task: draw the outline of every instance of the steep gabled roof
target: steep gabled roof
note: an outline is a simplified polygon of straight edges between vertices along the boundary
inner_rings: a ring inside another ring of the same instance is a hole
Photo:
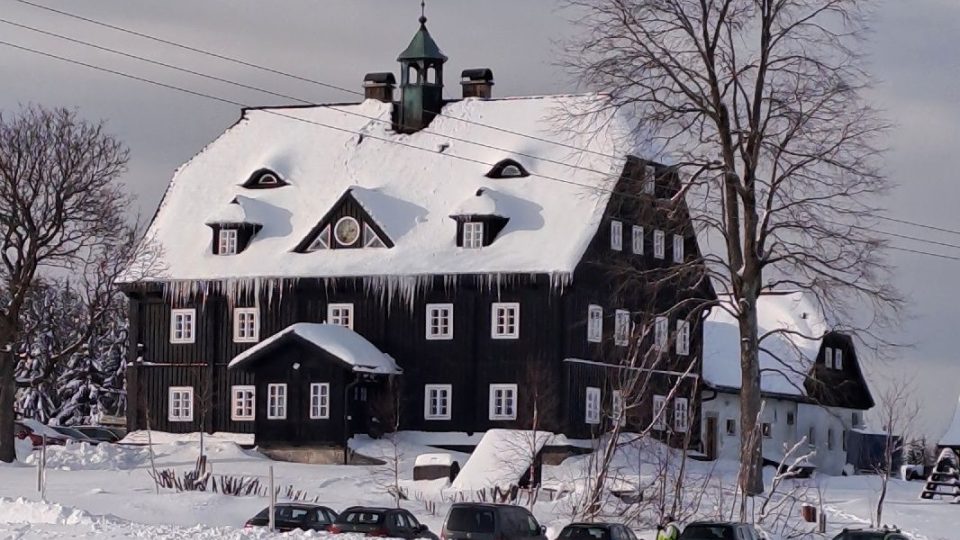
[[[612,188],[623,169],[628,154],[637,152],[631,118],[622,112],[597,122],[595,129],[561,129],[565,109],[599,108],[604,96],[586,95],[449,102],[427,129],[408,135],[392,131],[393,105],[371,100],[353,105],[245,110],[242,119],[177,171],[146,236],[158,247],[149,254],[160,258],[153,267],[164,269],[138,281],[189,281],[300,278],[425,276],[429,275],[545,273],[558,277],[571,276],[598,228]],[[309,253],[293,252],[322,216],[348,189],[396,244],[392,249],[325,250]],[[211,238],[202,225],[211,212],[241,194],[258,203],[264,217],[257,241],[235,256],[217,257],[210,248]],[[509,222],[493,244],[477,251],[456,247],[456,225],[448,216],[481,188],[492,189],[508,213]],[[290,184],[278,189],[245,190],[241,185],[254,170],[272,170]],[[492,165],[512,156],[532,173],[528,178],[486,178]],[[551,161],[534,160],[518,154],[534,155]],[[566,180],[562,182],[541,178],[538,174]],[[561,144],[523,137],[522,133]],[[476,124],[509,130],[517,135]]]

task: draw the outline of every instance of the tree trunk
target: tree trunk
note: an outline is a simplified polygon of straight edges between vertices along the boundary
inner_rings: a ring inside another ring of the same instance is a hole
[[[758,330],[756,297],[746,294],[740,307],[741,371],[742,378],[740,402],[741,418],[741,436],[740,475],[742,491],[749,496],[757,495],[763,492],[762,466],[762,434],[757,433],[757,425],[761,408],[761,393],[758,354]]]
[[[14,415],[15,395],[17,390],[15,378],[15,356],[5,349],[9,346],[10,340],[2,339],[0,343],[0,461],[10,463],[16,460],[14,428]]]

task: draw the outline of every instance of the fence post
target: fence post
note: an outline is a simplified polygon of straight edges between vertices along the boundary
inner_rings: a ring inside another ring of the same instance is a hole
[[[46,460],[47,438],[45,434],[42,437],[41,455],[40,464],[40,496],[41,500],[45,500],[46,471]]]
[[[269,529],[271,532],[275,531],[275,517],[276,495],[274,484],[274,479],[273,466],[269,465],[269,487],[270,491],[269,508]]]

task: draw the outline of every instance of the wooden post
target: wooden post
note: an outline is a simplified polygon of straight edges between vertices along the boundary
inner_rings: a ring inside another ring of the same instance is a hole
[[[40,497],[42,501],[45,500],[46,469],[46,455],[47,439],[45,433],[42,437],[41,455],[40,464]]]
[[[274,477],[273,466],[269,465],[269,488],[270,492],[269,507],[269,530],[274,533],[275,530],[275,518],[276,494],[274,484]]]

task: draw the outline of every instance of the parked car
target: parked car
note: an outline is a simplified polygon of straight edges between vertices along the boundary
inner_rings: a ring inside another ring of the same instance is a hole
[[[687,525],[679,537],[679,540],[762,540],[764,538],[756,528],[752,524],[733,522],[695,522]]]
[[[451,507],[445,519],[441,535],[446,540],[547,540],[545,530],[528,510],[520,506],[476,503],[455,503]]]
[[[121,439],[117,434],[110,430],[99,426],[73,426],[73,428],[85,435],[100,442],[116,443]]]
[[[420,523],[408,510],[395,508],[367,507],[351,507],[344,510],[329,529],[331,533],[362,533],[367,536],[401,538],[410,540],[421,538],[433,540],[439,540],[437,536],[429,530],[427,526]]]
[[[839,534],[832,540],[910,540],[899,529],[885,528],[883,529],[845,529]]]
[[[627,527],[621,524],[599,523],[572,523],[563,528],[558,536],[558,540],[638,540],[634,532]]]
[[[46,434],[46,445],[64,445],[66,442],[66,437],[47,426],[34,420],[28,419],[24,419],[15,421],[15,427],[14,431],[15,435],[18,439],[25,439],[29,438],[34,447],[40,447],[44,444],[43,435]]]
[[[299,530],[328,531],[330,526],[334,523],[337,517],[337,513],[328,507],[313,504],[301,503],[280,503],[275,505],[275,529],[281,532]],[[245,528],[260,527],[269,527],[269,507],[267,507],[245,523]]]
[[[75,428],[63,426],[51,426],[52,429],[61,434],[70,442],[84,442],[95,446],[101,442],[86,435]]]

